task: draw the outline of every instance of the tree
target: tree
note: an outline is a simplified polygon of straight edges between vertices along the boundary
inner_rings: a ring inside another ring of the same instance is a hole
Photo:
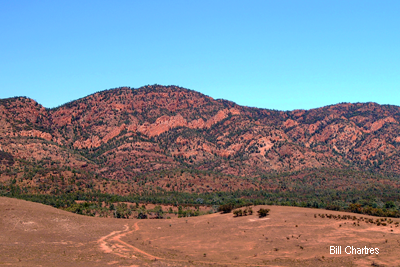
[[[234,206],[233,204],[226,204],[219,206],[218,211],[224,213],[229,213],[233,210]]]
[[[235,216],[236,217],[244,215],[243,214],[242,210],[240,209],[233,211],[233,213]]]
[[[267,216],[270,210],[271,209],[264,209],[262,208],[257,211],[259,216],[259,218],[261,218]]]
[[[154,210],[156,217],[154,218],[161,219],[163,218],[163,213],[164,213],[161,206],[160,205],[156,205],[158,206],[155,206]]]
[[[141,207],[142,208],[138,209],[137,219],[147,219],[147,216],[145,208]]]
[[[251,207],[249,207],[248,210],[249,215],[252,215],[253,213],[253,211]]]

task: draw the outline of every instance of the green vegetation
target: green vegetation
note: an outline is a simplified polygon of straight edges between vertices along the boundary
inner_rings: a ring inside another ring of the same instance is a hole
[[[235,217],[243,216],[252,215],[253,213],[253,211],[251,207],[247,207],[249,208],[245,208],[244,210],[240,209],[234,210],[233,215],[234,213]]]
[[[127,181],[121,181],[102,178],[88,171],[66,167],[62,167],[60,163],[45,158],[39,161],[25,161],[18,158],[13,166],[3,165],[0,174],[12,177],[8,181],[0,183],[0,195],[18,198],[41,203],[84,215],[123,218],[164,218],[168,217],[167,211],[159,210],[142,210],[131,204],[144,203],[182,207],[175,213],[180,217],[196,216],[204,214],[196,208],[200,206],[207,206],[213,211],[228,213],[237,208],[258,205],[279,205],[318,208],[389,217],[400,217],[400,204],[399,200],[400,190],[400,182],[397,175],[373,173],[350,170],[317,169],[298,172],[262,175],[258,178],[243,178],[220,174],[216,172],[181,169],[154,172],[141,175]],[[192,187],[195,180],[205,184],[211,181],[220,184],[228,184],[224,192],[213,190],[205,192],[189,191]],[[234,189],[234,180],[249,184],[252,188],[242,190]],[[155,186],[161,179],[167,186],[163,188]],[[3,153],[3,159],[9,160],[8,154]],[[124,195],[116,193],[124,191]],[[119,203],[129,203],[124,205]]]
[[[344,191],[329,189],[324,190],[320,189],[308,194],[300,194],[294,191],[276,192],[270,192],[262,190],[243,190],[231,192],[217,192],[197,194],[173,191],[148,194],[133,194],[125,196],[101,193],[94,191],[86,192],[82,191],[56,194],[33,194],[25,193],[27,188],[21,188],[13,181],[9,181],[7,185],[0,185],[0,195],[9,197],[13,197],[41,203],[80,214],[95,216],[110,216],[118,218],[125,218],[138,210],[137,206],[116,203],[147,203],[169,205],[180,207],[178,213],[180,217],[195,216],[202,215],[198,211],[191,209],[185,209],[185,207],[195,208],[203,205],[225,213],[241,207],[253,205],[278,205],[319,208],[346,211],[377,216],[392,217],[400,217],[400,211],[399,202],[390,200],[397,197],[398,190],[388,186],[379,194],[373,189],[365,191],[354,189]],[[166,212],[159,209],[150,212],[155,212],[155,217],[162,218]],[[143,215],[147,215],[147,211],[143,211]]]
[[[257,211],[258,215],[260,218],[265,217],[267,216],[270,210],[271,209],[264,209],[262,208]]]
[[[385,218],[378,218],[374,220],[374,219],[364,217],[360,217],[348,215],[344,215],[324,214],[318,214],[319,217],[323,219],[325,218],[339,220],[353,220],[353,226],[360,226],[360,222],[370,223],[371,224],[375,224],[378,226],[383,225],[381,226],[390,226],[391,229],[393,227],[399,227],[399,222],[395,222],[391,219]],[[317,214],[314,214],[314,218],[317,218]],[[394,224],[391,227],[390,225]],[[341,227],[341,225],[338,226]]]

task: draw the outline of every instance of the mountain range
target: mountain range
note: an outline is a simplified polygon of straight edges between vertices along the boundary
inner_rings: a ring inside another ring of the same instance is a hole
[[[307,181],[317,176],[325,182],[326,186],[338,189],[356,185],[360,179],[367,183],[369,178],[379,182],[379,176],[396,177],[391,185],[399,187],[400,163],[400,106],[371,103],[342,103],[309,110],[282,111],[242,106],[228,100],[214,99],[195,91],[175,86],[148,85],[137,89],[124,87],[102,91],[48,110],[31,98],[17,97],[0,100],[0,182],[12,181],[28,192],[73,192],[81,188],[109,193],[128,194],[135,192],[160,191],[208,192],[247,189],[286,189],[289,185],[281,185],[281,177]]]

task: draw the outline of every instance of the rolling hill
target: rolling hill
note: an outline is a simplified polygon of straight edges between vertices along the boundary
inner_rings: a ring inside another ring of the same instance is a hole
[[[40,204],[10,198],[0,197],[0,264],[16,266],[186,266],[375,266],[399,266],[400,241],[399,219],[393,220],[333,211],[321,214],[315,209],[294,207],[268,206],[271,211],[267,217],[260,218],[254,214],[246,216],[235,217],[231,214],[213,214],[197,217],[163,220],[123,220],[111,218],[94,218],[70,213]],[[334,254],[329,251],[331,246],[342,246],[341,253]],[[350,247],[363,249],[363,253],[351,252]],[[373,249],[373,253],[365,253],[365,248]],[[263,206],[253,207],[255,211]]]

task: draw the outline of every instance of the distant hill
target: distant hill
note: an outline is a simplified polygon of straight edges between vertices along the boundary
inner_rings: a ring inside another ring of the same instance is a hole
[[[290,189],[290,185],[282,185],[279,181],[281,174],[320,187],[344,188],[371,179],[379,182],[379,174],[396,178],[381,184],[397,188],[400,171],[400,107],[373,103],[344,103],[308,110],[280,111],[240,106],[228,100],[217,100],[192,90],[174,86],[153,85],[139,88],[119,88],[102,91],[52,109],[46,109],[32,99],[21,97],[0,100],[0,152],[1,172],[0,181],[11,181],[27,192],[57,193],[84,190],[121,194],[137,192],[177,191],[197,193],[251,189],[266,189],[283,190]],[[327,177],[323,183],[316,181],[316,178]],[[264,177],[279,177],[270,180]]]

